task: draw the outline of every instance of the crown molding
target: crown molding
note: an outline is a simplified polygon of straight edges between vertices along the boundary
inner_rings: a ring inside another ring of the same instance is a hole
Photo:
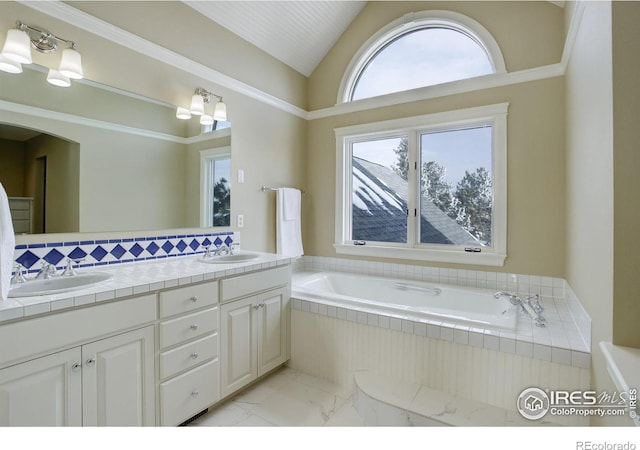
[[[292,104],[211,68],[111,24],[59,1],[46,1],[44,2],[23,2],[22,4],[33,9],[108,40],[190,74],[195,75],[219,85],[299,117],[306,118],[307,111]]]

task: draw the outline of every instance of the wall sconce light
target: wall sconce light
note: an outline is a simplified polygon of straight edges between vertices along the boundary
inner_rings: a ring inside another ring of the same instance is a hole
[[[80,53],[78,53],[74,42],[54,35],[46,30],[31,26],[18,21],[15,29],[9,30],[0,57],[0,70],[10,73],[22,73],[21,64],[32,64],[31,46],[42,53],[52,53],[58,49],[58,42],[62,42],[70,47],[63,49],[58,69],[50,69],[47,78],[48,82],[57,86],[69,87],[71,79],[83,79],[83,72]]]
[[[201,88],[197,88],[191,100],[191,104],[189,109],[179,106],[177,107],[176,116],[179,119],[189,119],[193,115],[201,116],[200,120],[200,124],[205,125],[211,125],[215,121],[227,121],[226,107],[221,96],[215,94]],[[206,114],[205,109],[205,104],[210,103],[213,96],[218,100],[215,105],[213,115]]]

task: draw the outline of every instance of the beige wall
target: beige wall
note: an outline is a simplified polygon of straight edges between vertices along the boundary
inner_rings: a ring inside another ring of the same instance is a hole
[[[44,222],[46,232],[59,232],[80,231],[79,224],[79,144],[44,134],[39,135],[25,142],[25,196],[36,198],[36,194],[33,190],[37,184],[36,179],[36,162],[38,158],[46,157],[46,191],[45,200],[46,204]],[[38,217],[37,211],[33,215]]]
[[[5,139],[0,139],[0,181],[9,197],[24,197],[24,143]]]
[[[636,2],[614,2],[612,11],[613,73],[613,125],[614,139],[613,143],[614,203],[614,269],[613,340],[615,344],[640,348],[640,278],[638,277],[640,265],[640,242],[632,237],[638,233],[640,218],[639,198],[640,194],[640,153],[638,145],[640,134],[638,123],[640,116],[640,89],[637,82],[640,77],[640,26],[640,5]]]
[[[614,391],[615,387],[606,370],[606,362],[597,344],[601,341],[611,341],[612,335],[614,238],[613,207],[614,182],[613,173],[613,129],[611,51],[612,41],[611,4],[607,2],[587,2],[581,24],[566,74],[567,139],[566,143],[567,163],[567,214],[566,243],[567,253],[566,278],[592,319],[592,387],[597,390]],[[592,424],[629,424],[627,419],[602,419],[594,418]]]
[[[502,271],[560,277],[564,277],[564,207],[564,79],[560,77],[539,81],[449,96],[310,121],[308,127],[307,186],[310,191],[304,236],[307,255],[334,256],[335,175],[336,154],[334,128],[365,123],[504,102],[510,102],[508,117],[508,257]],[[418,11],[422,7],[445,7],[443,4],[428,5],[412,3],[371,2],[310,79],[310,92],[324,92],[334,97],[344,69],[350,58],[345,52],[358,50],[358,43],[344,42],[348,36],[357,36],[360,41],[365,40],[381,26],[397,18],[410,7]],[[506,32],[495,19],[489,20],[488,16],[502,6],[491,4],[486,10],[474,4],[455,4],[455,8],[482,22],[500,37]],[[524,5],[553,22],[561,34],[563,23],[561,10],[538,5]],[[552,33],[554,39],[542,41],[548,44],[545,60],[546,64],[559,61],[562,43],[559,35]],[[515,5],[504,4],[507,15],[523,19],[515,13]],[[513,42],[507,44],[508,39],[497,39],[501,47],[510,48]],[[519,68],[526,66],[520,55],[516,60]],[[533,56],[530,65],[542,63],[538,57]],[[505,56],[508,68],[511,64],[509,51]],[[512,25],[502,24],[509,30]],[[536,31],[531,38],[538,36]],[[475,17],[476,11],[481,17]]]

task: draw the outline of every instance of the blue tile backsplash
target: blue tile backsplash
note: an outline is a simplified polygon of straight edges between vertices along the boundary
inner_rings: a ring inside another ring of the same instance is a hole
[[[225,233],[206,233],[113,239],[93,240],[27,244],[17,245],[15,249],[14,260],[32,272],[37,272],[40,268],[40,263],[45,262],[55,265],[58,269],[66,266],[67,258],[84,260],[77,267],[88,267],[139,261],[143,261],[200,254],[206,250],[202,246],[212,245],[218,246],[224,243],[229,246],[237,240],[233,232]]]

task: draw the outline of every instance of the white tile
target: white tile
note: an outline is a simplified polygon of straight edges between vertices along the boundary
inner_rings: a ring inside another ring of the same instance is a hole
[[[402,331],[402,323],[401,319],[395,318],[391,317],[393,318],[390,318],[390,329],[394,330],[395,331]]]
[[[439,323],[428,323],[427,326],[427,336],[431,338],[438,339],[442,338],[441,337],[441,327]]]
[[[296,310],[301,310],[301,300],[297,299],[294,298],[292,301],[292,308]]]
[[[571,354],[572,359],[571,364],[575,367],[586,368],[590,368],[591,364],[591,355],[588,353],[576,351],[572,351]]]
[[[440,332],[441,339],[449,342],[453,342],[454,340],[454,327],[448,324],[442,324]]]
[[[368,325],[378,327],[379,323],[378,317],[380,317],[377,314],[367,313],[367,323]]]
[[[328,305],[327,310],[327,315],[330,317],[337,317],[337,310],[336,306],[330,305]]]
[[[414,332],[416,335],[425,336],[427,335],[427,325],[424,323],[416,322],[414,325]]]
[[[535,343],[537,344],[534,344],[533,353],[533,358],[541,360],[550,362],[551,360],[551,347],[547,345],[543,345],[539,344]]]
[[[310,302],[309,305],[309,312],[313,314],[318,314],[319,308],[318,304],[314,302]]]
[[[318,304],[318,314],[325,316],[329,315],[328,314],[328,306],[325,304]]]
[[[380,315],[378,319],[379,325],[379,327],[385,329],[389,329],[390,327],[390,317],[382,315]]]
[[[306,301],[302,300],[300,306],[301,311],[305,312],[309,312],[310,310],[310,302]]]
[[[357,314],[355,310],[347,309],[346,314],[346,319],[351,322],[357,322]]]
[[[525,342],[517,339],[516,344],[516,354],[523,357],[532,358],[533,356],[533,343],[529,342]]]
[[[403,319],[401,323],[403,333],[412,334],[414,333],[414,322],[409,320],[405,320]]]
[[[454,331],[454,342],[457,344],[461,344],[465,345],[469,343],[469,333],[467,330],[461,329],[456,328]]]
[[[474,331],[470,331],[469,334],[468,342],[471,346],[479,348],[483,348],[484,346],[484,337],[483,333]]]
[[[513,339],[508,338],[500,337],[500,342],[499,347],[501,352],[510,353],[515,353],[516,351],[516,341]]]
[[[571,351],[566,349],[552,347],[551,352],[551,361],[555,363],[563,364],[567,365],[571,365],[572,359],[571,355]]]
[[[499,336],[494,335],[490,335],[485,333],[484,336],[484,348],[491,350],[499,351],[500,349],[500,340]]]
[[[366,325],[367,323],[368,325],[367,313],[362,311],[357,311],[356,316],[357,323]]]

